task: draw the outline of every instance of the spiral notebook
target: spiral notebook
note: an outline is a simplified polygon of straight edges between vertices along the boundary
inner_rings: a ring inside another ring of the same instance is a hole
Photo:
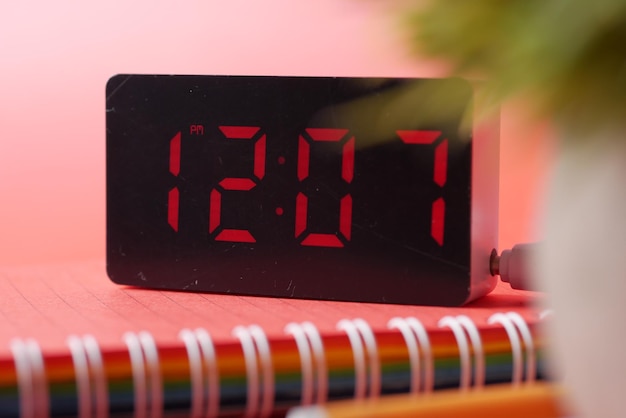
[[[516,291],[501,283],[492,294],[463,308],[448,308],[284,299],[148,290],[114,285],[107,279],[102,262],[80,264],[0,269],[0,417],[80,416],[85,417],[126,416],[146,417],[181,416],[201,417],[231,415],[266,416],[284,411],[291,406],[321,403],[338,399],[364,398],[458,387],[462,391],[494,383],[522,384],[543,378],[542,341],[539,331],[540,311],[535,307],[542,295],[536,293]]]

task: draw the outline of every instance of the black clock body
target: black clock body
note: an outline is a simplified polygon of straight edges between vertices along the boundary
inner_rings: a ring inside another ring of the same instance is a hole
[[[296,77],[118,75],[108,81],[106,92],[107,224],[107,272],[115,283],[154,288],[284,297],[433,305],[460,305],[490,291],[496,282],[488,273],[489,253],[497,244],[498,149],[497,126],[487,121],[475,122],[475,89],[461,79],[397,79]]]

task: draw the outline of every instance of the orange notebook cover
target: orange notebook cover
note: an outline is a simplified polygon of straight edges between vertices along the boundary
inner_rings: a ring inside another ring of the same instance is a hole
[[[416,393],[456,387],[467,389],[497,383],[520,384],[543,378],[542,341],[539,334],[540,312],[535,306],[541,294],[513,290],[501,282],[493,293],[463,308],[449,308],[285,299],[151,290],[118,286],[108,280],[102,262],[0,269],[0,320],[0,416],[10,417],[134,415],[138,417],[247,415],[266,416],[293,406],[321,403],[337,399],[359,399],[412,392]]]

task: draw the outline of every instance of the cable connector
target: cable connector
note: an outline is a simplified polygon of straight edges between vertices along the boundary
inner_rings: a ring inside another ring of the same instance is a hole
[[[519,244],[508,250],[503,250],[500,256],[495,249],[492,251],[490,259],[490,272],[492,276],[499,275],[503,282],[508,282],[513,289],[527,290],[533,290],[529,276],[528,267],[532,252],[537,250],[538,244]]]

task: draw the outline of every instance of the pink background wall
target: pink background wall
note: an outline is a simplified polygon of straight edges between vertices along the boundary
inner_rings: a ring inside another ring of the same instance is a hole
[[[208,0],[203,2],[177,2],[175,7],[163,2],[136,1],[78,2],[9,2],[2,6],[0,23],[0,265],[72,260],[104,257],[105,175],[104,85],[109,76],[121,72],[160,73],[380,76],[441,76],[440,67],[409,56],[401,39],[396,22],[388,7],[366,0],[319,0],[306,2],[289,0]],[[506,109],[503,121],[501,213],[501,246],[534,238],[530,221],[535,207],[535,195],[548,162],[547,128],[525,128],[517,111]]]

